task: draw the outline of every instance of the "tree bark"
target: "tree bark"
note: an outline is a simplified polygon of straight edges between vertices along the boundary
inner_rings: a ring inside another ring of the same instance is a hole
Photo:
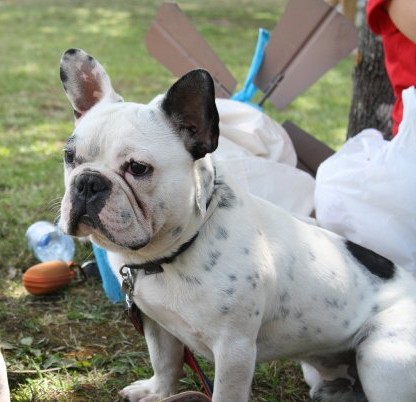
[[[358,51],[355,68],[353,74],[353,88],[352,101],[349,116],[349,122],[347,134],[347,138],[351,137],[357,134],[362,130],[366,128],[375,128],[382,132],[385,138],[391,138],[391,113],[394,100],[392,88],[389,80],[386,74],[384,62],[384,55],[381,38],[373,34],[369,29],[364,20],[360,29],[360,35]]]

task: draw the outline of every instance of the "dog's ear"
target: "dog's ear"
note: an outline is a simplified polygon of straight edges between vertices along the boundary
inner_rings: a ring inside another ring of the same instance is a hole
[[[100,101],[104,99],[115,102],[123,101],[122,97],[116,93],[112,87],[110,79],[101,64],[91,56],[81,49],[68,49],[62,56],[60,66],[60,75],[63,86],[67,96],[73,108],[76,123],[89,110]]]
[[[204,70],[193,70],[182,77],[169,89],[162,103],[162,108],[175,127],[184,142],[186,148],[195,160],[203,157],[208,153],[212,152],[218,147],[219,127],[219,117],[215,102],[215,92],[213,80],[208,72]]]

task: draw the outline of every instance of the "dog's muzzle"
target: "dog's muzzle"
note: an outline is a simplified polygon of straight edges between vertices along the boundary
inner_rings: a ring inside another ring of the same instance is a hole
[[[106,203],[111,193],[112,182],[98,172],[94,171],[85,171],[76,176],[72,184],[70,196],[71,200],[71,205],[70,220],[68,230],[69,234],[75,235],[78,225],[81,223],[94,227],[100,226],[98,215]]]

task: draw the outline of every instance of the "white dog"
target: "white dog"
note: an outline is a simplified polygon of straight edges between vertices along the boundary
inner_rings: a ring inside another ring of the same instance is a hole
[[[175,393],[182,370],[184,345],[216,363],[213,402],[248,402],[255,363],[282,358],[292,358],[305,362],[313,401],[338,402],[362,401],[379,402],[416,402],[416,283],[410,275],[384,258],[325,230],[299,221],[280,209],[237,188],[213,163],[209,154],[217,148],[219,130],[212,78],[205,70],[195,70],[182,77],[163,95],[147,105],[125,102],[113,89],[105,71],[96,60],[81,50],[71,49],[62,56],[61,79],[75,113],[76,127],[65,147],[65,192],[61,209],[61,226],[65,232],[75,236],[90,236],[92,241],[108,250],[111,265],[116,270],[126,264],[136,267],[133,300],[142,311],[146,338],[154,371],[152,378],[135,382],[120,392],[129,401],[155,401]]]

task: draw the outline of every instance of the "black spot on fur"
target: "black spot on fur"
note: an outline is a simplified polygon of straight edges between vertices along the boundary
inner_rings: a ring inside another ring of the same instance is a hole
[[[213,268],[217,263],[219,258],[220,258],[221,254],[222,253],[217,250],[215,251],[210,251],[208,255],[209,255],[209,261],[203,265],[204,270],[208,272],[211,272]]]
[[[279,296],[280,302],[282,302],[283,303],[289,300],[290,298],[289,292],[285,291]]]
[[[325,298],[325,303],[328,308],[334,309],[341,310],[342,308],[340,304],[339,300],[333,299],[335,298],[329,299],[330,298]]]
[[[216,251],[213,251],[209,252],[209,259],[210,257],[209,263],[212,267],[216,265],[218,260],[221,255],[221,251],[220,253],[217,249]]]
[[[223,294],[224,293],[229,296],[231,296],[235,293],[235,289],[234,288],[231,288],[223,290]]]
[[[231,208],[235,206],[236,202],[236,197],[234,193],[231,188],[227,185],[223,184],[221,188],[221,192],[220,199],[218,203],[218,207],[221,208]]]
[[[287,271],[287,274],[290,280],[293,281],[294,281],[295,277],[294,279],[294,270],[292,266],[290,266]]]
[[[295,314],[295,318],[299,320],[300,319],[303,317],[303,312],[299,311],[298,310]]]
[[[179,272],[179,277],[183,280],[187,282],[188,284],[197,285],[201,285],[201,282],[197,277],[184,274],[181,272]]]
[[[228,239],[229,235],[227,230],[223,227],[218,227],[217,229],[216,238],[219,240],[224,240]]]
[[[203,268],[206,272],[210,272],[212,271],[212,267],[211,266],[207,264],[203,264]]]
[[[246,247],[243,248],[243,252],[245,255],[249,255],[250,254],[250,250]]]
[[[395,266],[393,262],[368,249],[347,240],[345,243],[348,250],[354,257],[357,260],[371,273],[376,276],[382,279],[387,280],[393,278],[395,273]]]
[[[182,233],[183,229],[181,226],[176,227],[172,232],[172,235],[175,237],[179,236]]]
[[[290,314],[290,310],[286,307],[284,306],[280,306],[279,311],[279,317],[284,318],[282,319],[286,319]]]
[[[67,74],[65,72],[61,66],[60,71],[60,76],[62,83],[63,83],[67,82],[68,78]]]
[[[230,281],[235,282],[233,281],[237,281],[237,279],[236,275],[231,274],[230,276],[229,274],[229,277]]]
[[[131,214],[130,211],[126,210],[124,210],[120,212],[120,217],[123,224],[124,224],[128,223],[131,218]]]
[[[257,287],[257,283],[255,279],[254,280],[253,276],[249,275],[246,278],[246,279],[251,285],[252,289],[255,289]]]
[[[221,306],[220,310],[223,315],[224,313],[224,315],[229,313],[229,309],[230,310],[228,306],[222,305],[224,306]]]

